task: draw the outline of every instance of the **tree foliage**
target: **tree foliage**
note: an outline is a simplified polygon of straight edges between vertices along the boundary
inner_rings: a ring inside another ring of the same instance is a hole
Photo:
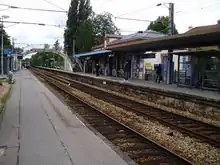
[[[37,53],[31,57],[31,60],[30,58],[31,65],[39,66],[50,67],[59,67],[57,66],[62,67],[64,65],[64,61],[63,58],[58,55],[51,52],[39,52]]]
[[[48,44],[44,44],[44,49],[49,49],[50,47],[50,45]]]
[[[71,56],[73,52],[73,40],[77,40],[76,41],[80,40],[82,36],[78,35],[81,33],[79,29],[82,27],[87,25],[90,20],[89,21],[89,17],[92,13],[92,9],[90,4],[90,0],[71,0],[70,9],[69,7],[68,15],[68,19],[66,25],[66,29],[64,33],[64,49],[67,54]],[[84,46],[82,47],[87,47],[87,43],[83,43],[83,45],[81,41],[81,44],[76,44],[75,49],[76,51],[80,50],[82,49],[77,46],[82,45]],[[85,32],[88,29],[84,29]],[[86,37],[85,35],[84,37]]]
[[[3,27],[3,42],[4,46],[3,44],[4,48],[11,48],[12,47],[11,44],[10,38],[6,31],[4,29]],[[0,39],[2,36],[2,28],[0,25]],[[0,46],[1,44],[1,38],[0,40]]]
[[[105,12],[106,13],[96,15],[93,19],[92,22],[93,20],[93,29],[94,35],[98,38],[103,37],[103,39],[106,34],[119,34],[119,30],[115,25],[112,19],[112,14]],[[97,45],[102,43],[99,42],[101,41],[99,40],[95,40],[95,43],[93,43]],[[103,43],[104,41],[102,40],[101,42]]]
[[[61,48],[60,44],[58,40],[56,40],[53,46],[53,49],[56,51],[60,52],[62,50],[62,46]]]
[[[90,51],[90,50],[93,45],[93,37],[94,39],[93,30],[93,26],[91,22],[92,21],[88,21],[84,23],[83,23],[79,26],[79,30],[77,31],[76,38],[77,38],[76,43],[76,52],[85,52]]]
[[[22,54],[24,51],[22,48],[16,47],[13,49],[13,53],[18,54]]]
[[[159,16],[156,20],[150,23],[147,29],[150,30],[152,30],[166,34],[169,34],[169,17],[167,16]],[[178,32],[174,24],[174,34],[178,34]]]
[[[217,22],[217,24],[220,24],[220,18]],[[218,45],[219,50],[220,49],[220,45]]]
[[[92,10],[92,8],[90,4],[90,0],[72,0],[70,6],[68,13],[68,19],[66,25],[66,29],[64,33],[64,51],[70,56],[72,55],[73,51],[73,41],[75,41],[75,48],[74,46],[75,53],[90,51],[92,46],[99,44],[103,41],[97,40],[97,38],[100,38],[105,36],[105,34],[113,34],[118,33],[118,30],[114,23],[112,19],[112,15],[109,13],[100,14],[96,15]]]

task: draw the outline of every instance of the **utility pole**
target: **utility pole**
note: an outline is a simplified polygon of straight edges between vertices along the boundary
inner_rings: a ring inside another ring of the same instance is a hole
[[[1,74],[3,77],[4,73],[3,69],[4,71],[3,63],[4,65],[3,60],[4,60],[3,55],[3,40],[4,42],[3,34],[4,36],[3,31],[3,17],[1,17],[1,23],[2,21],[1,28],[1,33],[2,31],[1,38]]]
[[[2,46],[4,46],[3,41],[4,43],[4,33],[3,32],[4,28],[4,24],[3,23],[4,19],[10,18],[8,17],[10,16],[3,15],[2,17],[1,15],[1,20],[2,24],[1,25],[2,29],[0,30],[2,30],[1,41],[1,74],[3,77],[4,73],[4,61],[3,63],[4,58],[3,55],[4,51],[4,47]]]
[[[168,67],[167,82],[167,84],[171,84],[172,83],[173,75],[173,56],[174,55],[170,54],[169,53],[171,53],[174,51],[171,49],[168,50]],[[174,3],[169,3],[169,35],[174,35]]]
[[[11,71],[13,71],[14,64],[14,60],[15,56],[14,58],[15,54],[15,39],[13,36],[12,41],[12,49],[11,60],[10,58],[11,62],[10,65],[11,63],[10,69],[11,67]]]

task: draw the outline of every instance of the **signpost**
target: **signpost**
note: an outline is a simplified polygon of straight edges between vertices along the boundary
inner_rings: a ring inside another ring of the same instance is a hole
[[[3,52],[4,55],[7,56],[12,54],[12,49],[4,49]]]

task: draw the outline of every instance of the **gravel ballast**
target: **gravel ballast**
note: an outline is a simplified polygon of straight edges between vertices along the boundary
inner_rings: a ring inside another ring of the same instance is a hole
[[[175,130],[165,126],[156,121],[151,120],[145,117],[139,116],[134,113],[115,106],[109,103],[97,99],[92,96],[73,88],[72,91],[73,94],[78,96],[87,102],[91,104],[99,109],[103,112],[116,119],[128,126],[136,130],[148,138],[158,143],[181,156],[191,161],[195,164],[202,165],[220,165],[220,149],[214,148],[210,144],[201,142],[197,139],[186,136],[179,132]]]
[[[81,84],[83,84],[90,87],[106,92],[111,93],[118,96],[127,98],[128,99],[144,104],[147,106],[149,106],[160,109],[164,111],[170,112],[179,115],[184,116],[188,118],[209,124],[219,127],[220,127],[220,122],[212,119],[206,118],[202,116],[197,115],[189,112],[190,111],[182,111],[178,109],[173,108],[165,106],[166,105],[156,104],[155,103],[148,101],[146,98],[145,100],[143,95],[143,98],[131,96],[128,94],[120,93],[113,90],[109,90],[104,88],[102,88],[92,85],[84,83]],[[105,84],[104,81],[103,84]]]

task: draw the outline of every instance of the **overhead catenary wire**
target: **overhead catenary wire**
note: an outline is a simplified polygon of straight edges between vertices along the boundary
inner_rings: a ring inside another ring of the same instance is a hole
[[[209,8],[217,5],[220,4],[220,2],[212,4],[197,8],[192,11],[180,11],[176,12],[176,16],[182,15],[185,14],[190,14],[196,12],[200,11],[198,12],[205,10]]]
[[[47,0],[42,0],[49,4],[51,4],[51,5],[64,11],[68,11],[67,10],[51,2]]]
[[[10,9],[8,8],[3,8],[5,9],[0,9],[0,11],[4,11]]]
[[[152,22],[152,20],[148,20],[140,19],[132,18],[118,17],[113,17],[116,19],[128,20],[133,21],[147,22]]]
[[[4,27],[7,28],[17,25],[17,23],[14,23],[14,24]]]
[[[14,9],[27,10],[39,11],[46,12],[54,12],[63,13],[67,13],[67,11],[59,10],[44,9],[36,8],[30,8],[24,7],[14,6],[6,4],[0,4],[0,6],[6,6],[11,9]]]
[[[44,26],[48,26],[59,27],[60,28],[65,27],[65,25],[61,25],[47,24],[43,23],[29,22],[24,22],[20,21],[22,22],[18,21],[9,21],[5,20],[4,23],[9,23],[18,24],[22,24],[35,25]]]
[[[118,17],[119,17],[130,14],[139,12],[143,11],[147,9],[153,9],[151,8],[156,7],[156,3],[155,5],[153,5],[143,8],[135,10],[133,10],[129,12],[118,15]]]

